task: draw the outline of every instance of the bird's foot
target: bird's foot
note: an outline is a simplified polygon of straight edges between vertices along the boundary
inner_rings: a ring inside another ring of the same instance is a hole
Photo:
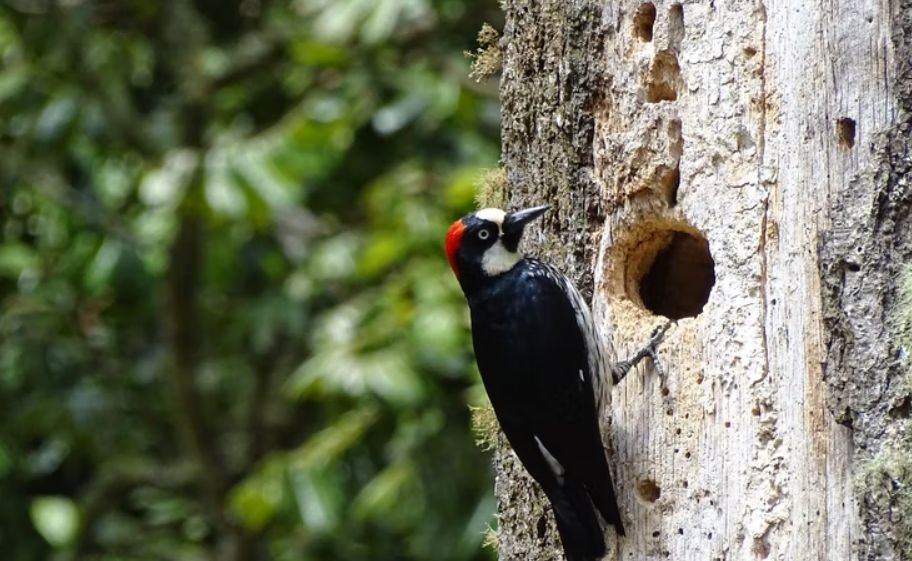
[[[666,323],[654,329],[648,342],[638,351],[632,356],[625,360],[618,362],[612,370],[612,379],[614,384],[618,384],[629,372],[633,368],[643,360],[648,357],[652,360],[654,367],[663,381],[663,386],[666,375],[664,369],[657,355],[657,346],[663,339],[666,332],[675,322],[670,320]]]

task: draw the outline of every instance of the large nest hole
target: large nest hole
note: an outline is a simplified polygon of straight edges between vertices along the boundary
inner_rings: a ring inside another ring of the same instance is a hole
[[[693,228],[679,229],[670,226],[656,225],[642,241],[628,251],[626,259],[625,287],[628,298],[653,313],[673,319],[698,316],[709,298],[715,280],[714,263],[707,240]]]

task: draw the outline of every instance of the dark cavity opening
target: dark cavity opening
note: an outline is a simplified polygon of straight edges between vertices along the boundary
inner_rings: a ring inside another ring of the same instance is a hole
[[[656,8],[654,4],[650,2],[646,2],[638,8],[634,16],[634,31],[637,37],[642,40],[648,42],[653,40],[653,29],[656,17]]]
[[[658,250],[652,263],[640,281],[639,294],[644,306],[653,313],[673,319],[697,316],[703,310],[715,281],[714,262],[710,252],[708,243],[704,238],[676,230],[669,238],[667,243]]]
[[[538,518],[536,526],[536,533],[539,540],[543,540],[545,538],[547,527],[547,519],[543,515]]]
[[[837,141],[839,145],[849,148],[853,147],[855,142],[856,128],[856,124],[854,120],[850,118],[844,117],[837,120],[836,127]]]
[[[659,499],[661,495],[661,490],[654,480],[648,478],[644,478],[637,481],[636,486],[636,490],[639,497],[645,501],[652,503]]]
[[[677,195],[680,184],[680,166],[676,166],[661,176],[660,185],[664,193],[669,207],[674,207],[677,203]]]

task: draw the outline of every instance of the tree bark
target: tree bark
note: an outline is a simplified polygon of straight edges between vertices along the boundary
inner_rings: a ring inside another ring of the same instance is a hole
[[[503,153],[510,209],[550,202],[554,209],[527,236],[525,250],[556,262],[589,295],[605,336],[621,359],[631,354],[667,316],[680,318],[667,334],[658,354],[668,375],[663,383],[650,365],[636,369],[615,388],[605,427],[628,536],[617,542],[608,558],[700,560],[912,560],[912,463],[878,469],[880,455],[909,441],[910,389],[898,311],[903,266],[912,259],[912,1],[800,3],[783,1],[667,2],[560,0],[506,0],[502,51]],[[560,546],[546,501],[502,441],[496,456],[500,559],[547,560],[560,558]]]

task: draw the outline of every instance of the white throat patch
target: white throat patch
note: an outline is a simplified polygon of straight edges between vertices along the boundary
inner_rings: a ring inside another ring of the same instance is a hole
[[[482,258],[482,270],[489,276],[495,276],[506,272],[513,268],[523,257],[517,252],[509,252],[499,238],[491,247],[486,250]]]

